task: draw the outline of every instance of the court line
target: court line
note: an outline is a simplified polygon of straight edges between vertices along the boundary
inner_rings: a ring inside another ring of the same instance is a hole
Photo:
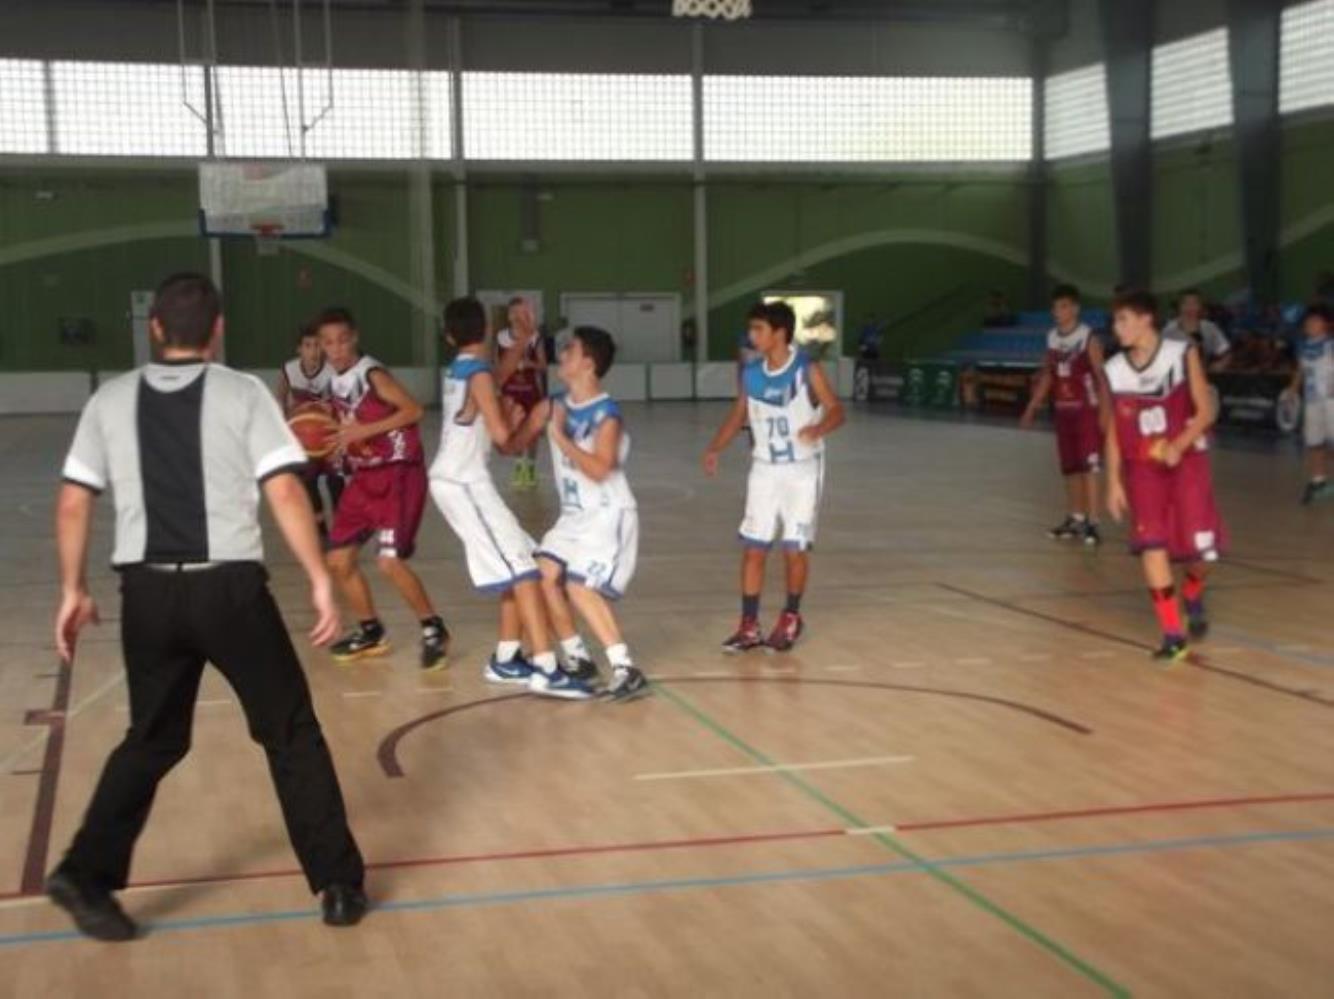
[[[919,862],[897,861],[893,863],[825,868],[802,868],[754,874],[579,885],[544,889],[443,895],[430,899],[390,901],[373,905],[372,913],[427,911],[622,896],[635,896],[674,891],[702,890],[759,885],[844,880],[900,874],[929,873]],[[938,868],[973,868],[1004,865],[1248,846],[1269,843],[1294,843],[1334,839],[1334,827],[1305,830],[1249,833],[1227,836],[1204,837],[949,857],[931,862]],[[319,911],[305,909],[211,916],[165,921],[142,927],[148,935],[204,929],[315,920],[321,917]],[[84,939],[76,930],[62,930],[0,935],[0,948]],[[1130,996],[1125,988],[1110,982],[1118,996]]]
[[[983,911],[997,918],[1088,980],[1103,988],[1108,994],[1119,997],[1129,997],[1129,990],[1097,967],[965,883],[903,845],[898,839],[887,833],[876,833],[872,838],[938,881],[954,890]],[[773,761],[757,749],[749,745],[676,692],[655,683],[654,687],[669,701],[744,755],[760,763],[772,765]],[[781,778],[851,826],[866,827],[867,823],[796,774],[782,773]]]
[[[1013,612],[1062,627],[1146,652],[1152,651],[1152,647],[1132,639],[1078,622],[1065,619],[1003,600],[944,583],[933,584],[947,591],[981,602],[1004,608]],[[1318,706],[1334,709],[1334,701],[1321,695],[1318,691],[1294,688],[1245,673],[1210,663],[1199,652],[1192,650],[1184,663],[1188,666],[1225,677],[1278,694],[1296,698]]]
[[[1334,668],[1334,656],[1328,656],[1309,650],[1309,647],[1298,648],[1294,646],[1276,643],[1244,633],[1226,626],[1215,626],[1214,631],[1228,639],[1252,650],[1264,652],[1283,658],[1295,661],[1318,668]]]
[[[880,682],[777,676],[749,676],[727,675],[716,677],[696,675],[660,675],[653,678],[654,684],[721,683],[824,686],[854,689],[872,689],[916,693],[974,701],[1003,707],[1030,716],[1084,736],[1091,735],[1094,730],[1082,724],[1029,704],[996,696],[956,690]],[[405,737],[426,724],[472,709],[520,699],[531,700],[531,695],[525,692],[491,697],[449,706],[420,716],[393,729],[382,739],[377,751],[377,758],[386,777],[393,779],[405,777],[406,773],[398,758],[398,746]]]
[[[476,863],[495,863],[525,860],[755,844],[771,842],[795,841],[864,834],[861,828],[832,827],[820,829],[736,834],[682,839],[583,845],[478,854],[466,854],[367,862],[367,871],[434,867]],[[950,819],[910,821],[891,826],[865,828],[918,832],[966,827],[1064,821],[1123,815],[1140,815],[1180,811],[1334,801],[1334,791],[1146,803]],[[124,890],[129,892],[196,885],[241,883],[252,881],[303,877],[301,869],[286,869],[133,882]],[[43,901],[42,896],[0,892],[0,908]]]
[[[82,714],[86,709],[124,681],[124,672],[119,670],[99,687],[72,708],[58,710],[54,708],[45,709],[45,713],[53,717],[61,715],[66,722]],[[0,760],[0,771],[6,771],[11,766],[25,757],[48,739],[48,733],[41,732]],[[43,674],[40,678],[61,680],[61,674],[57,672],[50,674]],[[68,692],[66,692],[66,704],[68,699]]]
[[[672,779],[705,778],[728,776],[768,775],[799,771],[827,770],[889,765],[911,762],[915,757],[899,755],[861,758],[805,763],[767,765],[763,766],[705,769],[699,770],[636,774],[634,780],[639,781],[656,781]]]
[[[20,883],[20,891],[25,894],[36,893],[44,883],[49,844],[54,818],[56,795],[64,746],[73,664],[73,660],[59,664],[50,708],[46,711],[28,712],[24,724],[46,725],[46,746],[40,771]],[[81,704],[86,705],[94,698],[89,697]],[[109,689],[112,684],[106,683],[103,689]]]

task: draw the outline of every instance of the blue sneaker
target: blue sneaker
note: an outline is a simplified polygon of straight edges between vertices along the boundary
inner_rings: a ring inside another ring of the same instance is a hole
[[[506,662],[498,662],[493,654],[484,670],[483,679],[490,683],[508,685],[528,686],[531,679],[535,673],[534,667],[521,654]]]
[[[540,696],[576,700],[587,700],[597,696],[597,690],[588,683],[571,675],[562,669],[558,668],[549,675],[533,668],[529,682],[529,691]]]

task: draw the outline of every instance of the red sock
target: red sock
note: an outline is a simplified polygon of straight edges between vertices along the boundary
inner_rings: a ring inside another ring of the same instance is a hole
[[[1198,602],[1202,596],[1206,585],[1206,579],[1189,572],[1185,576],[1182,591],[1184,599],[1189,603]]]
[[[1150,588],[1150,594],[1153,602],[1154,608],[1164,634],[1168,636],[1179,637],[1183,634],[1177,602],[1175,598],[1175,587],[1170,586],[1160,589]]]

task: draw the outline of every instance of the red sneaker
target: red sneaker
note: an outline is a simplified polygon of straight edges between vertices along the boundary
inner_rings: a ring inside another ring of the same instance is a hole
[[[799,613],[784,611],[779,618],[767,641],[767,645],[775,651],[783,652],[788,651],[797,643],[804,631],[804,623]]]
[[[731,654],[742,653],[765,646],[765,641],[760,631],[758,620],[751,618],[743,618],[737,632],[727,639],[722,646],[724,652]]]

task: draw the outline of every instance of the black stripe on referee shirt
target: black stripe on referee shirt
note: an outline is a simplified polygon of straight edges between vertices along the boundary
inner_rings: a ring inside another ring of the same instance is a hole
[[[206,370],[184,387],[168,392],[156,390],[146,377],[140,380],[137,402],[136,419],[146,530],[145,562],[180,562],[207,561],[209,557],[207,502],[203,461],[203,400],[207,374]]]

